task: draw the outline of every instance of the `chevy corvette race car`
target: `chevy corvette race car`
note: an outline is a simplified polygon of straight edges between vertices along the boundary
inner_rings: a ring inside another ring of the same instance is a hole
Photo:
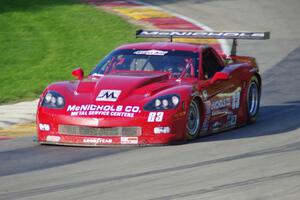
[[[259,110],[261,90],[261,79],[255,59],[251,57],[236,55],[237,39],[269,39],[269,32],[211,32],[138,30],[136,34],[137,37],[154,38],[170,38],[171,42],[147,42],[124,45],[113,51],[107,56],[86,76],[81,68],[75,69],[72,73],[78,80],[59,82],[49,85],[41,95],[37,111],[38,143],[69,145],[91,146],[116,145],[144,145],[167,144],[178,141],[185,141],[192,140],[200,136],[235,128],[255,121]],[[211,46],[172,42],[173,38],[186,38],[234,39],[230,56],[220,56]]]

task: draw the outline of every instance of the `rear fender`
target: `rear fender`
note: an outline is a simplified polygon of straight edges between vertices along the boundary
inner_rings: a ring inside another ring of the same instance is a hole
[[[233,62],[237,64],[240,63],[247,63],[253,67],[257,68],[258,67],[257,64],[256,59],[252,57],[244,56],[232,56],[229,58],[231,58]]]

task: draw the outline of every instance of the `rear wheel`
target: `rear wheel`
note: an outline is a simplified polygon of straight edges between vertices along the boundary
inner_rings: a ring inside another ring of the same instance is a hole
[[[256,77],[252,77],[248,88],[247,95],[247,106],[248,122],[251,123],[255,122],[256,121],[259,109],[260,101],[260,86],[257,78]]]
[[[199,101],[195,99],[194,99],[189,106],[188,115],[187,113],[186,136],[188,140],[190,140],[194,139],[198,137],[200,132],[200,116]]]

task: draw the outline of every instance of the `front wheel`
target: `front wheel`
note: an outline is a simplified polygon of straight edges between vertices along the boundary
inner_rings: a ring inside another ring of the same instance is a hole
[[[195,100],[192,100],[191,105],[190,103],[188,113],[187,115],[186,136],[188,140],[190,140],[194,139],[198,137],[200,132],[200,116],[199,101]]]
[[[249,85],[247,93],[247,106],[248,122],[251,123],[255,122],[257,118],[258,113],[260,104],[260,93],[261,89],[258,81],[256,77],[252,77],[250,82]]]

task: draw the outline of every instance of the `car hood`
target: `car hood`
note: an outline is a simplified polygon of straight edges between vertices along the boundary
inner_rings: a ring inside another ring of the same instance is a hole
[[[77,101],[93,103],[98,102],[104,101],[109,102],[118,102],[128,100],[130,100],[130,97],[134,95],[143,95],[148,97],[153,95],[161,91],[175,86],[178,83],[173,79],[169,79],[169,74],[164,72],[158,73],[131,73],[124,73],[105,75],[97,77],[92,76],[86,79],[75,81],[63,82],[59,84],[59,88],[54,90],[65,90],[62,92],[67,92],[66,96],[71,97],[67,102],[73,102]],[[51,87],[55,89],[55,86]]]

